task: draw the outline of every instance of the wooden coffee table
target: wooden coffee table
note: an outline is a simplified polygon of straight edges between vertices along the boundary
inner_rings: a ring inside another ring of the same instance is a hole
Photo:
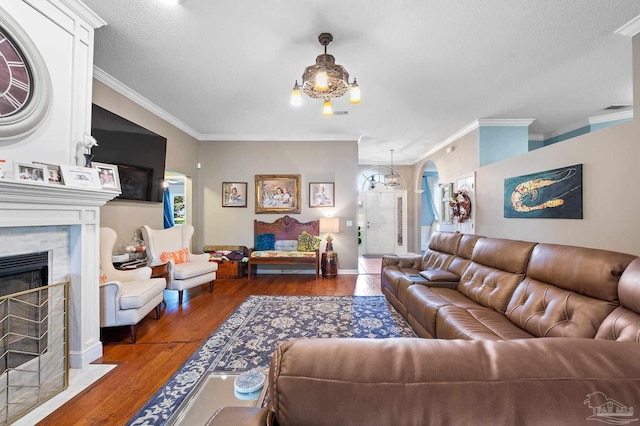
[[[251,394],[237,394],[234,390],[234,380],[242,372],[225,372],[213,371],[204,376],[200,381],[189,397],[184,401],[179,409],[172,415],[167,424],[172,425],[204,425],[213,415],[218,409],[229,406],[242,407],[253,407],[262,406],[266,394],[267,386],[266,382],[262,389]]]

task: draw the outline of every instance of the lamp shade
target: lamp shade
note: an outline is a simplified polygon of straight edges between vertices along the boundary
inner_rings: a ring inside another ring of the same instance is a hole
[[[337,217],[326,217],[319,219],[319,231],[322,233],[339,233],[339,227],[340,219]]]

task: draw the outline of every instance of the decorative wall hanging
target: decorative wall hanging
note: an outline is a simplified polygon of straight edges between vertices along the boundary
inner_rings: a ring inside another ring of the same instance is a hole
[[[335,207],[334,182],[309,182],[309,207]]]
[[[455,192],[451,198],[449,202],[450,215],[454,223],[463,223],[470,219],[471,211],[471,201],[466,190],[462,189]]]
[[[247,182],[222,182],[222,207],[247,207]]]
[[[255,211],[257,214],[264,213],[300,213],[300,174],[295,175],[255,175],[255,186],[256,204]]]
[[[582,164],[505,179],[504,184],[504,218],[552,218],[583,219],[582,182]]]

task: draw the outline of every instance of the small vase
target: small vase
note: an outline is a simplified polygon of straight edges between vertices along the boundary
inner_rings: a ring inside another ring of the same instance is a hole
[[[91,167],[91,163],[93,158],[94,158],[94,155],[84,153],[86,154],[83,154],[85,158],[85,166],[83,167]]]

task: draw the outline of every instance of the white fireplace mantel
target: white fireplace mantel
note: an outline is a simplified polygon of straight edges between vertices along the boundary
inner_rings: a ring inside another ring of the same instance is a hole
[[[102,345],[100,341],[99,302],[99,243],[100,207],[119,194],[115,192],[91,188],[79,188],[61,185],[51,185],[25,182],[9,179],[0,179],[0,236],[3,228],[70,225],[69,256],[70,303],[69,322],[69,365],[74,368],[82,368],[102,356]]]

